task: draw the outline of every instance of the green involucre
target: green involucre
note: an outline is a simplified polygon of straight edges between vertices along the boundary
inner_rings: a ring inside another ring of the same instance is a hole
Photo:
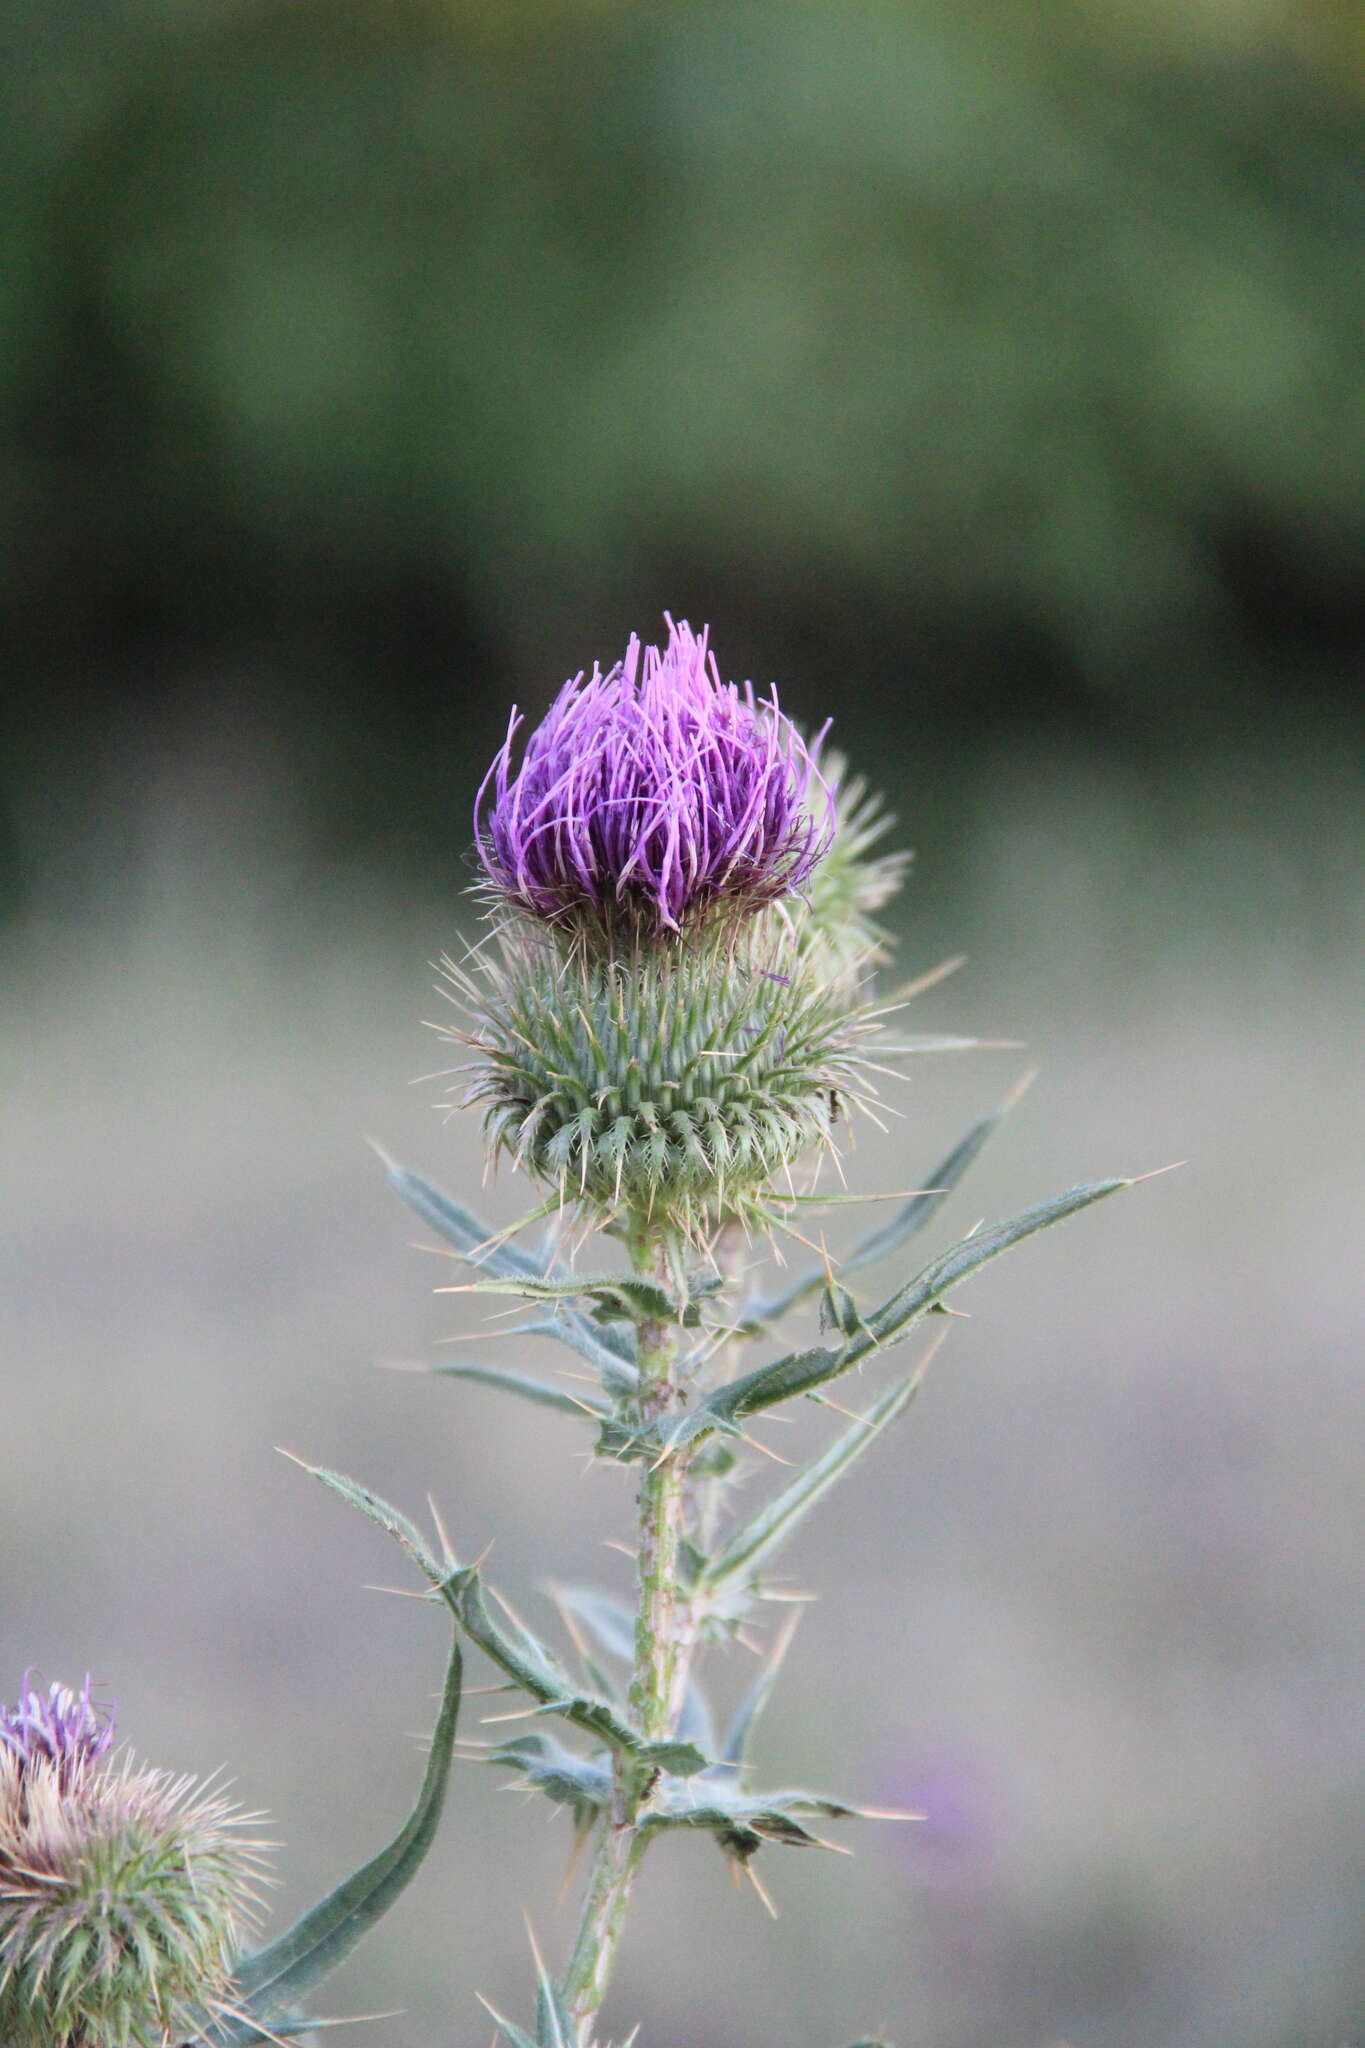
[[[549,1184],[603,1212],[627,1211],[664,1229],[695,1237],[718,1215],[760,1215],[766,1192],[805,1152],[829,1142],[835,1121],[868,1089],[855,1048],[867,1026],[842,989],[829,987],[799,955],[789,935],[765,922],[750,940],[697,948],[661,947],[616,962],[596,960],[512,933],[505,935],[501,959],[481,962],[476,976],[451,971],[475,1019],[469,1038],[478,1055],[464,1100],[483,1103],[489,1145]]]

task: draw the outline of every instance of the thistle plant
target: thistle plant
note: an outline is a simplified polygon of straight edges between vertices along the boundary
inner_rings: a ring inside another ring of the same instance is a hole
[[[882,1299],[858,1300],[849,1282],[930,1225],[1011,1104],[990,1113],[836,1265],[823,1253],[765,1293],[757,1280],[766,1243],[804,1242],[807,1212],[855,1198],[831,1185],[847,1128],[865,1114],[881,1123],[882,1084],[904,1058],[976,1043],[898,1029],[908,991],[881,1001],[873,985],[890,945],[876,918],[903,879],[905,856],[877,851],[887,822],[876,800],[786,718],[776,697],[723,682],[705,636],[668,619],[667,640],[570,680],[522,745],[516,712],[474,806],[474,856],[487,930],[442,976],[455,1018],[439,1028],[456,1049],[446,1107],[480,1113],[488,1156],[528,1175],[542,1199],[516,1226],[498,1233],[436,1185],[389,1160],[391,1184],[475,1275],[450,1291],[522,1304],[521,1332],[574,1354],[567,1379],[464,1362],[429,1369],[558,1411],[586,1435],[600,1472],[628,1475],[634,1499],[633,1586],[627,1599],[598,1587],[559,1588],[560,1646],[534,1633],[438,1528],[435,1541],[353,1479],[308,1467],[399,1541],[453,1621],[524,1704],[490,1718],[498,1737],[461,1748],[566,1811],[584,1864],[575,1932],[552,1967],[536,1950],[534,2006],[520,2019],[492,2014],[512,2048],[593,2048],[642,1859],[676,1830],[708,1833],[733,1871],[767,1895],[755,1863],[775,1849],[822,1847],[827,1824],[873,1817],[843,1796],[764,1787],[753,1740],[792,1633],[779,1627],[730,1726],[718,1731],[700,1670],[710,1647],[761,1629],[779,1554],[826,1492],[876,1445],[918,1393],[934,1344],[850,1413],[829,1396],[830,1384],[906,1342],[978,1268],[1026,1237],[1130,1184],[1118,1179],[1078,1187],[943,1250]],[[740,1510],[733,1483],[747,1465],[755,1418],[801,1399],[839,1411],[846,1424],[756,1509]],[[820,1339],[769,1350],[784,1318],[818,1301]]]
[[[443,1695],[415,1807],[392,1841],[270,1942],[246,1952],[263,1847],[216,1791],[121,1760],[90,1690],[32,1689],[0,1714],[0,2048],[247,2048],[312,2032],[304,2002],[418,1873],[439,1821],[456,1750],[465,1644],[475,1647],[523,1704],[489,1718],[498,1736],[459,1749],[565,1811],[583,1867],[575,1930],[551,1966],[535,1951],[535,1989],[522,2021],[492,2013],[511,2048],[594,2048],[642,1859],[680,1829],[709,1835],[734,1874],[768,1897],[759,1868],[776,1850],[822,1848],[830,1824],[886,1817],[834,1793],[765,1785],[754,1740],[792,1637],[789,1624],[760,1641],[782,1551],[828,1491],[878,1444],[915,1398],[936,1344],[878,1380],[851,1414],[828,1389],[906,1342],[990,1259],[1131,1183],[1120,1178],[1079,1186],[943,1249],[880,1299],[854,1294],[856,1275],[899,1252],[932,1223],[1019,1093],[984,1118],[836,1264],[823,1250],[764,1291],[764,1248],[806,1238],[809,1213],[857,1198],[831,1183],[850,1126],[889,1107],[880,1091],[902,1060],[977,1042],[901,1029],[903,1007],[942,970],[883,1000],[873,984],[891,949],[877,916],[903,879],[905,856],[877,851],[888,823],[875,800],[768,698],[723,682],[705,637],[669,620],[667,640],[570,680],[521,747],[516,713],[474,805],[475,886],[488,929],[442,976],[454,1013],[448,1108],[480,1113],[488,1157],[528,1175],[542,1199],[517,1225],[498,1233],[433,1183],[390,1161],[391,1184],[475,1276],[448,1291],[511,1299],[526,1311],[517,1330],[573,1355],[567,1378],[462,1362],[430,1369],[557,1412],[585,1434],[599,1472],[628,1479],[634,1507],[630,1594],[584,1585],[557,1590],[561,1645],[538,1636],[487,1583],[483,1551],[469,1561],[351,1478],[306,1467],[400,1543],[452,1629]],[[761,1416],[802,1400],[845,1418],[822,1449],[747,1510],[737,1494]],[[758,1675],[726,1726],[718,1726],[703,1680],[708,1651],[735,1638],[761,1651]],[[819,1334],[785,1350],[776,1334],[789,1315],[818,1303]]]

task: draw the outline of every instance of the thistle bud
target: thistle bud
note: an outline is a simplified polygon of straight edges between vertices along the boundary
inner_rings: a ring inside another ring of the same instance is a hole
[[[482,785],[475,809],[476,849],[494,900],[534,919],[568,927],[609,946],[624,936],[690,933],[715,916],[744,918],[803,886],[830,843],[832,823],[809,807],[811,785],[823,789],[813,755],[773,696],[758,701],[750,685],[722,684],[706,636],[670,619],[667,646],[644,648],[633,634],[621,662],[568,681],[527,741],[519,769],[511,768],[518,714]]]
[[[854,984],[888,956],[888,935],[875,916],[901,888],[912,857],[907,851],[873,852],[895,820],[862,777],[849,775],[842,757],[831,753],[826,762],[828,772],[826,829],[831,843],[812,877],[803,914],[794,925],[799,946],[818,970]]]
[[[17,1707],[0,1706],[0,2041],[8,2048],[157,2048],[201,2027],[226,1988],[241,1936],[252,1921],[263,1845],[239,1832],[252,1820],[194,1781],[109,1758],[113,1721],[91,1706],[89,1680],[80,1694],[55,1685],[43,1697],[26,1685]]]

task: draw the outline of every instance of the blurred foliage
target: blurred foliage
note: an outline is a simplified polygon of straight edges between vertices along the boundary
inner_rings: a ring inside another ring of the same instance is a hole
[[[549,685],[667,605],[716,620],[735,670],[857,682],[842,732],[871,741],[913,690],[916,720],[947,729],[1073,718],[1161,737],[1195,705],[1341,687],[1356,611],[1361,538],[1361,52],[1353,9],[1263,0],[1113,10],[1082,0],[1012,10],[947,0],[859,6],[541,4],[514,10],[472,0],[272,0],[211,6],[144,0],[60,9],[14,0],[3,34],[3,500],[10,530],[0,585],[15,642],[8,747],[42,759],[81,725],[52,716],[117,687],[170,692],[268,660],[271,680],[244,686],[327,710],[349,788],[445,744],[485,746],[497,697]]]

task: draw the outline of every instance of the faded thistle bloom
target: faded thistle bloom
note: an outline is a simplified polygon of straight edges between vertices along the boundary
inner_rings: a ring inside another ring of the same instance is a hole
[[[49,1764],[58,1781],[66,1785],[109,1750],[115,1737],[112,1716],[98,1709],[91,1700],[91,1682],[88,1675],[79,1694],[60,1684],[52,1684],[45,1694],[34,1689],[27,1678],[17,1704],[12,1707],[0,1702],[0,1756],[9,1755],[27,1772],[40,1760]]]
[[[622,663],[568,683],[512,768],[516,717],[475,804],[476,843],[498,935],[447,974],[469,1024],[446,1034],[474,1050],[455,1100],[481,1105],[490,1147],[606,1221],[648,1225],[673,1238],[703,1239],[727,1217],[763,1225],[801,1157],[828,1145],[837,1119],[874,1090],[857,1047],[872,1027],[858,986],[879,938],[867,915],[893,888],[900,864],[865,860],[879,821],[858,790],[848,815],[814,766],[820,740],[809,747],[776,703],[721,681],[705,635],[670,620],[667,646],[644,648],[633,635]]]
[[[241,1936],[253,1919],[263,1845],[241,1832],[253,1819],[194,1781],[110,1757],[113,1721],[92,1705],[88,1678],[80,1694],[58,1685],[41,1695],[26,1684],[17,1706],[0,1706],[0,2041],[4,2048],[161,2048],[202,2028],[225,1992]]]
[[[530,916],[601,932],[640,931],[646,938],[692,930],[715,910],[743,917],[802,887],[829,844],[831,830],[822,805],[810,806],[812,783],[822,788],[813,755],[773,696],[758,701],[751,686],[722,683],[706,636],[669,619],[666,647],[645,646],[632,634],[623,660],[566,682],[513,771],[513,743],[520,720],[514,710],[507,737],[482,784],[475,810],[476,847],[493,897]]]

